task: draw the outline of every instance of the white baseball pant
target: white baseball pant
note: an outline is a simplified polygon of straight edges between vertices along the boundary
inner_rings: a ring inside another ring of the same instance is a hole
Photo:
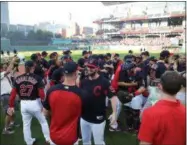
[[[51,141],[49,133],[49,127],[46,119],[42,112],[42,106],[40,100],[41,99],[36,99],[38,100],[21,100],[21,110],[23,125],[23,129],[24,139],[27,145],[32,145],[35,140],[35,139],[31,137],[31,128],[30,130],[32,118],[33,116],[36,117],[40,124],[41,125],[43,134],[44,134],[45,140],[51,142],[53,144]]]
[[[99,124],[96,124],[88,122],[81,118],[80,125],[81,123],[81,127],[82,139],[83,145],[91,145],[91,137],[93,132],[93,137],[95,145],[105,145],[104,138],[104,133],[106,122],[106,121],[103,122]]]

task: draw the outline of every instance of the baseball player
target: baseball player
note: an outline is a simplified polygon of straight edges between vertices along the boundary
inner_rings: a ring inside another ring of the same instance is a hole
[[[83,145],[86,145],[91,144],[91,136],[93,132],[94,143],[97,145],[105,145],[104,138],[104,132],[106,121],[106,111],[105,100],[107,95],[111,100],[112,108],[113,112],[111,116],[111,124],[112,124],[116,123],[116,119],[117,113],[116,115],[117,98],[114,91],[110,85],[109,81],[107,80],[102,76],[98,74],[98,65],[99,67],[98,59],[96,55],[93,55],[88,61],[87,65],[88,69],[89,78],[87,79],[83,79],[80,83],[80,88],[81,88],[87,92],[86,95],[87,100],[85,103],[83,100],[83,107],[81,121],[80,120],[81,128]]]
[[[40,124],[42,128],[42,131],[44,135],[46,142],[53,144],[52,143],[49,134],[49,128],[47,122],[47,121],[42,113],[42,107],[41,100],[43,100],[45,96],[44,93],[44,85],[41,78],[33,73],[34,72],[35,66],[33,61],[27,61],[25,64],[25,74],[21,75],[17,77],[14,83],[9,102],[9,105],[8,114],[11,115],[14,113],[14,101],[17,93],[19,95],[21,102],[21,112],[23,123],[23,129],[24,139],[27,145],[31,145],[35,143],[36,139],[31,137],[31,131],[30,129],[32,117],[36,117]]]
[[[52,140],[55,144],[62,145],[73,145],[76,141],[78,137],[78,126],[82,108],[82,91],[75,85],[75,81],[77,77],[77,73],[78,65],[74,62],[67,62],[64,66],[64,80],[63,84],[58,84],[50,88],[47,93],[46,99],[44,102],[44,110],[43,110],[45,115],[51,115],[50,135]]]

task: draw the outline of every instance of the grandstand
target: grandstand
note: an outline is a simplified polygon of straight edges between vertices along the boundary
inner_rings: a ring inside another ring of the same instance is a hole
[[[177,46],[181,46],[184,39],[185,33],[185,2],[102,2],[106,8],[110,9],[111,13],[108,17],[101,18],[94,21],[99,27],[97,34],[98,35],[105,39],[109,39],[113,44],[115,41],[121,45],[137,45],[135,46],[142,45],[147,46],[151,45],[158,46],[161,48],[166,47]]]

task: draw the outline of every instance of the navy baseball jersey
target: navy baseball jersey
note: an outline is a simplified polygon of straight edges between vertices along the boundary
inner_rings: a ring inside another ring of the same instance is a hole
[[[98,76],[100,77],[95,80],[83,79],[80,84],[80,88],[84,90],[86,92],[85,94],[85,98],[87,98],[83,100],[82,118],[87,121],[93,123],[99,123],[103,122],[106,118],[106,112],[105,108],[106,108],[105,102],[106,96],[110,98],[114,96],[115,94],[112,89],[108,80],[102,76]]]
[[[21,100],[34,100],[38,98],[39,98],[39,96],[38,89],[40,88],[44,88],[44,85],[42,81],[42,78],[35,74],[28,73],[30,74],[24,74],[17,77],[13,85],[16,89],[19,96]]]

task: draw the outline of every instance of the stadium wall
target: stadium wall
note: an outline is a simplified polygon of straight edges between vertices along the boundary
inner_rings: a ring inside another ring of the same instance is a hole
[[[57,52],[58,48],[57,46],[11,46],[12,49],[15,49],[19,51],[45,51],[43,50],[48,51],[55,51],[56,50]]]
[[[114,51],[118,52],[118,51],[126,53],[127,52],[130,50],[134,50],[132,51],[139,53],[142,47],[143,50],[147,50],[153,53],[160,53],[158,52],[162,51],[162,47],[160,46],[132,46],[116,45],[90,45],[90,47],[92,51],[97,50],[95,51],[99,50],[98,51],[102,50],[107,51],[112,51],[112,52]],[[14,49],[15,49],[21,52],[25,52],[42,51],[60,51],[64,49],[62,47],[52,46],[12,46],[6,45],[3,50],[10,50],[10,51]],[[179,49],[179,52],[184,53],[185,51],[185,47],[183,44],[183,47]]]

